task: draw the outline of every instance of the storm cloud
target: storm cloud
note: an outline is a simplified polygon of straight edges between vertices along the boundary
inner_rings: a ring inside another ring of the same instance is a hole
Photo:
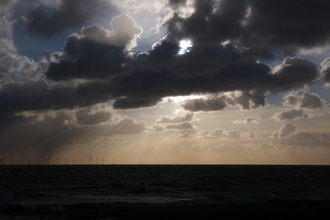
[[[81,35],[73,34],[67,38],[62,52],[53,53],[53,61],[49,66],[45,74],[50,79],[57,81],[68,81],[74,79],[92,80],[107,79],[103,81],[86,81],[77,85],[64,84],[52,85],[52,89],[64,89],[57,94],[66,94],[72,98],[63,98],[64,102],[51,104],[51,100],[59,100],[46,95],[53,95],[48,90],[40,96],[48,100],[49,104],[42,104],[31,101],[28,109],[40,109],[57,108],[70,108],[74,106],[84,106],[108,100],[114,100],[113,108],[118,109],[131,109],[155,106],[163,97],[201,93],[209,93],[234,92],[230,95],[224,95],[214,98],[188,101],[182,105],[186,110],[197,111],[218,111],[230,106],[237,106],[243,109],[252,109],[266,106],[266,93],[274,93],[290,91],[300,89],[313,82],[320,76],[320,72],[314,62],[298,57],[286,57],[281,65],[272,67],[246,55],[245,49],[240,48],[232,43],[222,43],[222,38],[215,33],[212,41],[203,41],[205,36],[198,36],[200,31],[195,32],[186,25],[184,18],[173,17],[168,23],[168,35],[155,44],[149,52],[138,55],[132,55],[128,52],[136,45],[138,37],[142,30],[131,17],[124,15],[112,18],[112,31],[108,30],[98,25],[94,25],[82,28]],[[195,16],[209,17],[207,22],[216,21],[221,23],[214,23],[206,28],[223,27],[229,21],[236,25],[241,25],[241,20],[246,18],[247,6],[239,1],[223,1],[218,6],[210,1],[195,2],[196,12],[186,19],[187,21]],[[192,46],[188,53],[178,55],[180,41],[186,38],[187,33],[192,41]],[[176,18],[183,22],[182,30],[179,31],[171,25],[177,23]],[[82,103],[64,101],[72,99],[78,100]],[[20,104],[11,99],[11,106]],[[63,1],[59,8],[60,12],[62,6],[69,3]],[[250,4],[263,4],[253,0]],[[230,38],[238,33],[229,33]],[[229,30],[223,29],[229,32],[234,31],[228,26]],[[9,99],[2,101],[3,106]],[[238,2],[240,7],[235,8]],[[33,107],[33,103],[39,106]],[[88,93],[89,99],[85,98]]]
[[[136,37],[142,32],[142,28],[138,26],[132,18],[126,15],[112,18],[112,24],[113,30],[109,31],[98,25],[93,25],[82,29],[82,35],[73,34],[68,37],[65,43],[62,54],[59,54],[58,61],[51,63],[46,73],[49,78],[56,81],[61,80],[66,80],[75,78],[88,79],[103,79],[113,75],[119,74],[124,71],[123,65],[129,61],[128,52],[132,47],[136,46]]]
[[[28,13],[22,20],[25,23],[26,27],[30,34],[36,35],[44,37],[51,37],[60,34],[64,31],[68,29],[80,26],[93,17],[100,0],[61,0],[58,8],[53,8],[42,5],[40,5],[34,10]]]
[[[227,107],[227,105],[226,101],[227,97],[225,96],[219,96],[221,97],[206,99],[194,99],[186,101],[182,106],[185,110],[196,111],[215,111],[222,110]]]
[[[323,22],[329,19],[329,15],[327,10],[330,6],[330,3],[326,1],[304,1],[303,5],[300,0],[284,1],[271,0],[266,2],[262,0],[224,0],[219,3],[218,1],[208,0],[210,1],[195,1],[195,12],[188,18],[182,18],[174,17],[172,23],[172,29],[176,30],[176,35],[182,35],[190,38],[195,42],[221,41],[230,40],[238,40],[246,47],[251,49],[253,55],[268,59],[273,57],[275,50],[288,54],[293,54],[303,49],[310,49],[327,45],[330,33],[329,25]],[[314,18],[311,21],[310,17]]]

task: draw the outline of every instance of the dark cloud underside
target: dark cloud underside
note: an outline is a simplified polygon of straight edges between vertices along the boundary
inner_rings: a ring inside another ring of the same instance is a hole
[[[40,5],[34,10],[27,14],[23,19],[30,34],[36,35],[44,37],[49,37],[60,34],[64,31],[71,28],[77,27],[83,24],[94,16],[95,10],[101,0],[61,0],[58,8],[51,8],[41,5]]]
[[[38,81],[31,83],[3,83],[0,95],[1,112],[17,112],[29,110],[56,109],[67,109],[86,106],[114,99],[114,108],[123,109],[150,107],[155,105],[163,98],[169,96],[240,91],[239,94],[228,96],[225,101],[220,98],[189,101],[184,104],[185,108],[194,111],[214,111],[223,109],[228,105],[239,106],[242,110],[265,106],[266,93],[277,93],[297,90],[316,82],[321,75],[327,77],[327,65],[325,61],[321,73],[316,64],[303,58],[295,57],[286,57],[281,65],[273,67],[258,60],[264,53],[269,57],[277,52],[293,54],[300,49],[306,49],[326,45],[330,33],[327,21],[330,13],[326,13],[330,3],[326,1],[297,1],[225,0],[218,2],[210,0],[194,2],[195,11],[191,16],[184,18],[176,14],[167,22],[168,34],[162,39],[147,53],[136,55],[129,54],[142,30],[130,16],[122,15],[111,19],[112,30],[107,30],[97,24],[82,28],[81,35],[73,34],[67,38],[62,52],[53,53],[53,61],[49,66],[45,74],[50,79],[61,83],[54,84]],[[98,1],[67,1],[63,0],[57,9],[51,9],[40,6],[26,17],[26,24],[31,33],[43,36],[51,36],[71,27],[81,25],[92,16]],[[316,108],[320,106],[312,97],[301,98],[301,107]],[[185,53],[180,55],[180,40],[190,39],[193,46]],[[184,6],[187,1],[170,1],[169,5],[178,8]],[[71,84],[71,79],[82,79],[79,83]]]

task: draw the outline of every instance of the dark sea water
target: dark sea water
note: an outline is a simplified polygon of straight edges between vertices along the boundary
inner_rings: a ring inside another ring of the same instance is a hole
[[[81,165],[71,166],[60,165],[40,166],[20,166],[0,166],[0,212],[7,212],[15,207],[31,210],[42,207],[60,210],[64,205],[94,203],[104,203],[118,205],[141,206],[159,205],[164,206],[172,205],[227,204],[263,203],[273,200],[315,200],[319,201],[330,200],[330,166],[291,166],[235,165],[98,165],[86,166]]]

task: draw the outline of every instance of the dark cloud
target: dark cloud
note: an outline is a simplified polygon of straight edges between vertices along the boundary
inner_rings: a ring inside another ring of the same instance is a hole
[[[310,133],[306,132],[298,132],[300,133],[295,133],[293,134],[289,137],[278,140],[277,143],[282,145],[285,146],[308,147],[314,148],[317,147],[330,147],[329,142],[321,138],[320,137],[320,136]]]
[[[112,113],[107,111],[103,111],[96,108],[84,108],[86,109],[81,109],[76,112],[75,116],[78,124],[85,125],[89,125],[105,123],[111,119]]]
[[[243,43],[252,48],[262,48],[279,49],[287,53],[293,53],[303,48],[312,48],[316,46],[323,46],[328,43],[328,39],[330,34],[329,24],[323,23],[330,18],[327,10],[330,6],[330,2],[324,0],[318,1],[303,0],[305,1],[295,0],[286,1],[284,0],[272,0],[268,1],[258,0],[249,0],[247,4],[251,9],[250,13],[248,15],[244,20],[242,28],[243,32],[241,39]]]
[[[114,108],[121,109],[126,109],[148,107],[154,106],[164,97],[182,95],[189,95],[195,93],[215,93],[225,91],[244,90],[240,92],[235,92],[228,95],[224,95],[214,98],[187,101],[182,106],[188,110],[197,111],[216,111],[221,110],[229,105],[241,107],[243,109],[248,109],[261,107],[265,105],[265,92],[274,90],[278,91],[298,89],[308,84],[308,79],[315,79],[311,75],[316,76],[315,72],[309,72],[301,66],[296,70],[306,74],[296,76],[289,71],[282,70],[281,73],[269,74],[270,68],[266,65],[255,63],[254,65],[261,68],[258,74],[258,69],[246,67],[233,72],[221,72],[211,77],[206,76],[182,77],[179,76],[169,69],[165,68],[134,70],[131,74],[127,74],[123,76],[116,76],[110,79],[102,81],[89,81],[78,84],[74,86],[65,83],[61,83],[49,85],[41,80],[33,82],[20,84],[16,84],[8,82],[3,84],[4,89],[1,90],[0,94],[3,98],[1,102],[4,108],[13,111],[32,110],[51,109],[65,109],[80,106],[84,106],[115,99]],[[88,71],[83,73],[73,71],[72,74],[79,74],[86,73],[87,77],[97,76],[97,72],[92,72],[92,67],[87,67]],[[69,61],[61,62],[53,63],[49,68],[47,74],[49,75],[53,67],[60,66],[64,63],[70,63],[75,66],[74,62]],[[11,100],[7,95],[7,90],[12,90],[17,98]],[[285,66],[283,68],[293,68],[301,63],[292,62],[289,67]],[[65,79],[64,72],[55,72]],[[292,58],[300,60],[302,63],[309,62],[299,58]],[[37,87],[32,87],[35,82]],[[96,58],[95,63],[100,62]],[[310,62],[313,68],[315,64]],[[40,100],[47,100],[41,103]],[[296,77],[296,81],[291,79]],[[85,62],[82,66],[87,65]],[[112,66],[108,68],[116,68]],[[245,90],[248,88],[252,90]]]
[[[171,124],[167,124],[165,127],[166,130],[180,130],[193,129],[194,127],[194,125],[190,122],[182,122],[184,123]]]
[[[305,108],[315,109],[318,108],[322,108],[326,105],[326,101],[321,99],[318,94],[312,93],[305,93],[301,96],[300,103],[301,101],[300,107]]]
[[[330,57],[327,57],[321,64],[322,67],[321,72],[322,76],[322,80],[327,83],[328,82],[330,82]]]
[[[241,92],[234,93],[226,99],[224,96],[213,99],[188,101],[182,105],[184,108],[194,111],[211,111],[220,110],[226,107],[226,102],[230,105],[236,105],[244,109],[248,109],[261,107],[266,104],[265,95],[268,92],[275,93],[280,92],[291,91],[303,88],[316,80],[319,76],[319,71],[316,64],[303,58],[293,57],[295,58],[286,58],[283,63],[272,70],[270,66],[260,63],[255,60],[239,58],[234,62],[218,71],[215,71],[212,76],[207,75],[204,77],[202,69],[199,76],[194,75],[190,76],[185,74],[181,75],[172,68],[159,68],[153,69],[145,68],[134,71],[131,75],[123,77],[118,77],[114,78],[112,83],[117,97],[124,96],[127,98],[139,100],[144,99],[149,99],[150,101],[147,106],[162,98],[167,96],[188,95],[195,93],[214,93],[240,90]],[[150,55],[143,55],[148,57]]]
[[[187,0],[169,0],[169,4],[171,8],[175,9],[179,9],[178,8],[186,5]]]
[[[225,68],[230,68],[229,65],[233,65],[240,55],[238,48],[231,44],[223,45],[219,43],[201,43],[199,44],[195,44],[190,48],[188,52],[176,57],[175,62],[173,62],[173,71],[180,76],[185,75],[183,76],[189,77],[197,75],[210,76],[217,74]]]
[[[291,123],[287,123],[285,124],[280,128],[278,132],[279,132],[279,136],[282,137],[287,137],[296,132],[297,131],[297,127],[293,124]]]
[[[284,100],[285,100],[283,103],[284,106],[292,106],[296,105],[299,101],[299,97],[297,95],[293,94],[286,94],[288,95],[284,96]]]
[[[316,134],[305,132],[297,132],[297,128],[294,124],[290,123],[285,123],[279,130],[274,132],[273,137],[275,138],[273,141],[274,144],[278,144],[287,147],[293,146],[296,147],[309,147],[313,148],[318,147],[328,147],[330,146],[329,141],[330,139],[327,133]]]
[[[146,125],[144,122],[140,121],[141,122],[137,122],[133,119],[129,118],[125,118],[118,123],[111,126],[107,128],[105,133],[106,135],[123,134],[137,134],[142,132],[146,129]]]
[[[110,100],[108,95],[101,96],[88,94],[93,97],[84,96],[84,97],[77,93],[77,88],[70,85],[62,84],[49,84],[44,80],[35,80],[28,78],[23,78],[18,84],[11,81],[3,81],[0,85],[0,111],[2,114],[9,113],[27,111],[69,109],[88,106]]]
[[[8,38],[0,38],[0,78],[3,77],[8,76],[8,78],[13,75],[18,74],[24,74],[24,76],[37,77],[41,77],[44,72],[47,68],[49,63],[46,59],[42,59],[37,62],[24,56],[19,55],[13,41]]]
[[[328,102],[322,99],[321,99],[319,95],[314,93],[305,92],[300,96],[293,94],[289,94],[284,97],[285,101],[283,103],[284,106],[296,106],[302,108],[306,108],[313,109],[322,108],[328,106]]]
[[[1,1],[0,2],[0,14],[4,14],[11,10],[14,7],[18,0],[3,0]]]
[[[188,95],[195,93],[214,93],[241,90],[227,100],[228,104],[239,106],[243,109],[259,108],[266,104],[265,96],[266,92],[280,92],[300,89],[317,79],[319,72],[315,63],[302,58],[286,58],[283,63],[273,69],[268,65],[261,63],[254,59],[246,57],[238,48],[231,44],[209,43],[198,43],[193,45],[189,52],[179,55],[179,38],[171,33],[157,43],[149,53],[144,53],[134,57],[128,57],[121,48],[107,43],[104,47],[104,42],[108,41],[106,31],[99,26],[94,25],[86,29],[86,36],[71,35],[68,39],[59,62],[51,64],[46,74],[52,79],[87,78],[85,79],[105,78],[115,76],[107,85],[109,94],[115,99],[114,108],[121,109],[148,107],[153,106],[165,96]],[[218,99],[213,101],[211,108],[202,107],[207,111],[221,110],[226,107],[225,103]],[[125,66],[126,76],[116,76],[123,72]],[[188,106],[188,101],[185,106],[193,111],[193,106]],[[83,50],[78,48],[88,48]]]
[[[266,102],[265,98],[265,94],[261,92],[258,92],[255,90],[251,91],[243,91],[239,92],[231,93],[227,100],[228,104],[231,105],[235,106],[240,106],[241,109],[247,110],[252,108],[254,109],[256,108],[265,106]]]
[[[254,116],[250,116],[252,117],[248,117],[243,120],[240,119],[233,122],[233,124],[251,124],[249,123],[259,124],[260,122],[260,117]]]
[[[60,34],[64,31],[71,28],[77,27],[84,24],[88,20],[92,18],[95,14],[96,9],[100,1],[101,0],[61,0],[58,8],[52,8],[40,5],[34,10],[29,13],[24,17],[22,19],[26,26],[30,34],[36,35],[44,37],[49,37]]]
[[[182,106],[185,110],[194,111],[217,111],[222,110],[227,107],[227,105],[226,101],[227,97],[223,95],[224,96],[216,97],[218,98],[213,98],[203,99],[205,98],[198,99],[194,99],[185,101],[182,105]]]
[[[180,123],[190,121],[193,119],[194,114],[192,113],[188,113],[186,114],[181,116],[177,116],[173,118],[167,117],[168,116],[163,116],[155,122],[158,123],[166,123],[164,124],[173,123]]]
[[[300,89],[316,80],[319,76],[319,71],[316,64],[303,58],[293,57],[287,57],[282,64],[273,68],[246,54],[245,50],[240,45],[236,46],[231,42],[222,42],[239,34],[241,29],[242,23],[247,22],[258,7],[257,4],[267,4],[260,1],[233,1],[223,0],[219,5],[212,1],[195,1],[196,10],[193,15],[187,18],[181,18],[176,15],[169,22],[167,36],[154,45],[151,52],[133,56],[129,54],[129,50],[136,45],[136,39],[142,30],[131,17],[124,15],[112,18],[112,31],[107,30],[96,24],[82,29],[81,35],[73,34],[68,37],[64,46],[62,54],[58,52],[53,54],[53,61],[46,72],[46,76],[50,79],[63,82],[57,84],[37,83],[36,89],[30,84],[15,84],[9,83],[0,93],[1,100],[0,105],[5,106],[2,111],[15,111],[53,109],[65,109],[90,105],[110,100],[114,100],[113,108],[118,109],[127,109],[149,107],[156,105],[162,98],[170,96],[228,92],[232,93],[213,98],[186,101],[183,105],[185,109],[193,111],[218,111],[230,106],[237,106],[243,109],[259,108],[265,106],[267,93],[285,92]],[[180,43],[182,39],[191,39],[193,45],[188,52],[179,56]],[[196,19],[201,22],[206,22],[206,26],[193,25],[197,28],[206,28],[211,30],[202,32],[189,25],[189,19]],[[72,79],[87,79],[86,81],[76,84],[63,83]],[[13,91],[13,99],[9,99],[8,88]],[[62,5],[69,4],[64,0],[57,11],[62,11]],[[78,5],[91,3],[82,0]],[[54,16],[61,12],[54,12],[50,17]],[[244,26],[252,25],[252,21]],[[252,5],[252,11],[247,10]],[[102,81],[96,79],[107,79]]]
[[[147,57],[147,61],[148,61],[154,66],[159,67],[168,65],[173,63],[176,61],[178,53],[180,49],[180,48],[177,41],[171,42],[173,41],[167,40],[165,37],[165,39],[155,44],[152,49],[149,53]]]
[[[107,30],[98,25],[93,25],[82,29],[82,35],[73,34],[68,37],[65,43],[62,54],[58,57],[58,61],[51,63],[46,73],[47,77],[53,80],[64,80],[76,78],[85,79],[103,79],[118,74],[123,73],[125,64],[129,61],[128,52],[132,47],[136,46],[136,40],[138,35],[142,32],[142,28],[140,28],[132,18],[126,15],[112,18],[112,31]]]
[[[306,119],[308,116],[304,111],[303,109],[292,109],[285,111],[281,111],[277,113],[273,116],[275,119],[276,120],[289,120],[302,119]]]
[[[152,98],[136,98],[130,99],[132,98],[120,97],[122,98],[117,98],[113,104],[113,107],[116,109],[135,109],[149,107],[155,106],[161,99],[160,97]]]
[[[289,137],[294,133],[297,131],[297,127],[294,124],[290,123],[285,123],[279,130],[274,132],[273,137],[276,138],[282,138]]]
[[[231,0],[229,1],[222,1],[217,6],[215,1],[195,1],[195,12],[191,16],[184,20],[178,21],[176,24],[180,21],[182,27],[180,31],[182,31],[187,37],[191,37],[194,41],[198,42],[217,41],[223,41],[228,39],[237,38],[242,30],[241,25],[241,20],[244,18],[246,9],[245,1],[237,0]]]
[[[273,73],[269,79],[265,81],[265,85],[269,88],[264,88],[271,92],[282,92],[295,90],[300,89],[307,85],[314,82],[320,76],[319,71],[317,66],[314,62],[304,59],[305,58],[293,57],[294,58],[287,57],[281,65],[277,66],[273,69]]]
[[[124,48],[130,50],[136,46],[136,41],[138,37],[144,30],[139,26],[137,24],[133,18],[127,15],[123,15],[113,17],[111,21],[111,25],[112,29],[111,31],[107,30],[102,27],[98,25],[94,25],[87,27],[85,27],[81,30],[82,36],[93,41],[116,46],[120,48]]]
[[[316,47],[322,47],[329,43],[328,39],[330,35],[329,25],[324,22],[330,18],[327,10],[330,6],[329,1],[314,1],[306,0],[302,2],[299,0],[284,1],[271,0],[266,2],[262,0],[224,0],[219,2],[211,0],[209,1],[195,1],[195,12],[188,18],[179,18],[175,16],[169,23],[171,31],[175,31],[175,35],[191,38],[194,42],[204,42],[215,41],[236,40],[249,49],[251,55],[268,59],[273,58],[273,54],[277,51],[289,54],[293,54],[302,49],[310,49]]]

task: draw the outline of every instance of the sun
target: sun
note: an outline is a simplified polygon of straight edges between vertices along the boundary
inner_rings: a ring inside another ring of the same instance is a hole
[[[187,39],[183,39],[185,40],[181,40],[179,45],[180,47],[180,51],[177,53],[180,55],[182,55],[189,52],[191,49],[191,48],[193,45],[191,41],[192,40]]]

